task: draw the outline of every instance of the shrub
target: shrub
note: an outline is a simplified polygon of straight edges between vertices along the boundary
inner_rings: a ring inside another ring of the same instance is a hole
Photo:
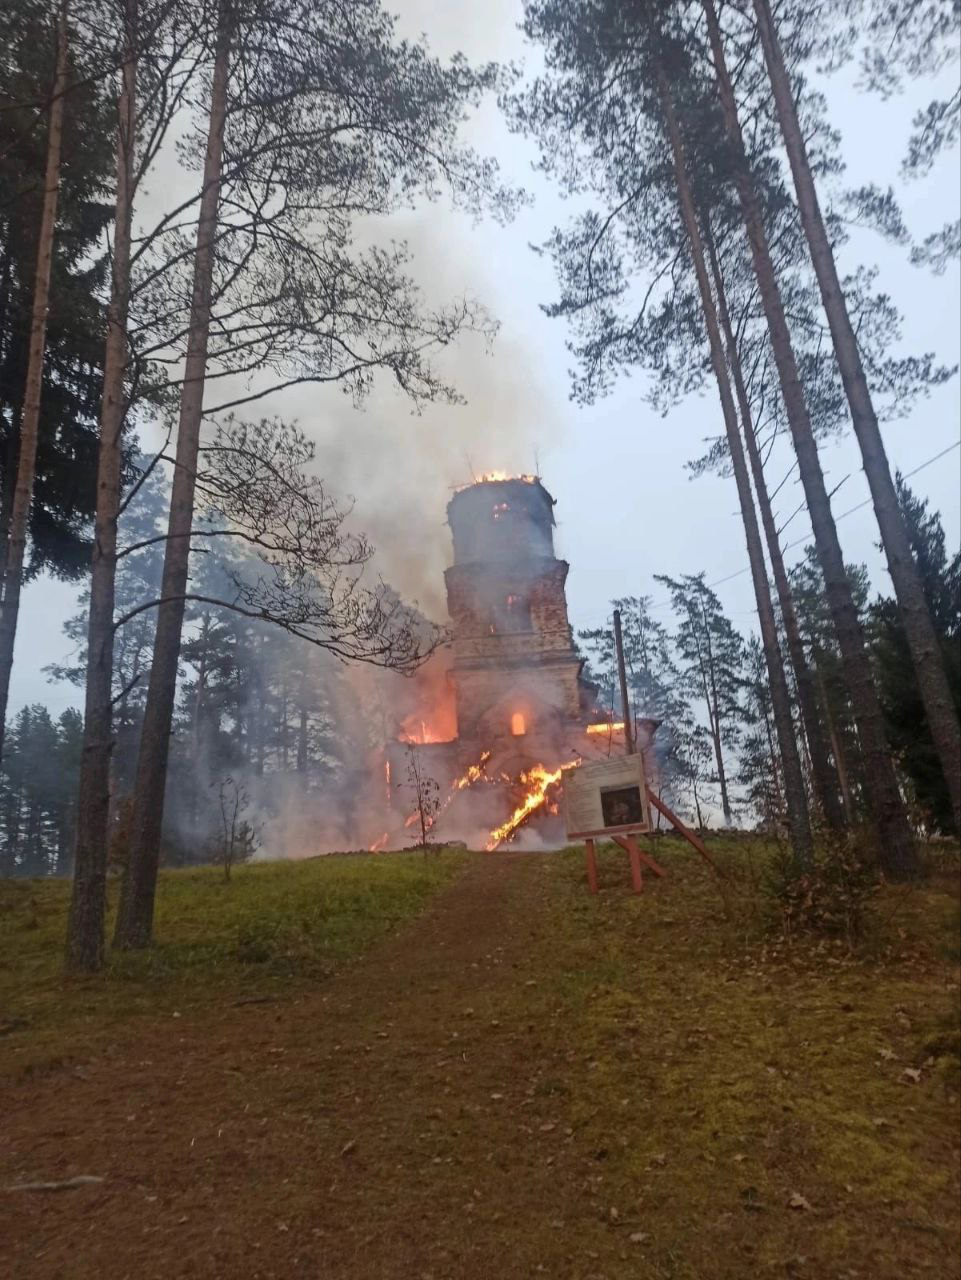
[[[811,870],[798,875],[786,849],[776,855],[765,887],[777,910],[780,926],[787,936],[800,933],[816,933],[832,937],[843,937],[852,947],[862,936],[868,900],[878,886],[875,860],[868,855],[861,839],[854,835],[838,840],[818,852]]]

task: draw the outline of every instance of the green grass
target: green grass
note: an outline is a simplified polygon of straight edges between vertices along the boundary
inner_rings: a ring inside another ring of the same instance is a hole
[[[600,851],[601,895],[586,895],[581,851],[566,852],[553,867],[554,917],[551,953],[560,958],[541,993],[545,1015],[562,1023],[588,1070],[572,1123],[602,1151],[606,1196],[637,1205],[638,1220],[651,1237],[646,1257],[658,1276],[689,1277],[782,1274],[796,1256],[808,1258],[814,1274],[835,1275],[839,1259],[868,1262],[880,1276],[938,1273],[956,1230],[958,1087],[957,861],[939,868],[923,887],[879,889],[871,899],[861,945],[808,936],[787,940],[772,933],[764,880],[771,850],[752,840],[711,841],[731,879],[724,898],[695,856],[668,838],[657,855],[670,870],[670,880],[647,884],[643,898],[630,894],[626,855],[611,848]],[[812,1209],[789,1209],[792,1194],[800,1194]]]
[[[403,1240],[409,1221],[463,1259],[473,1230],[546,1274],[638,1280],[741,1280],[746,1276],[919,1280],[956,1275],[958,1228],[959,1021],[958,856],[954,848],[931,854],[931,876],[921,886],[883,886],[869,896],[861,941],[778,932],[768,884],[774,851],[760,838],[714,834],[707,841],[727,875],[725,892],[690,848],[671,836],[654,850],[670,874],[632,895],[626,855],[608,846],[599,851],[601,894],[587,893],[582,848],[513,866],[496,931],[483,941],[466,1011],[463,981],[444,982],[450,952],[438,941],[425,1002],[420,950],[405,957],[414,981],[400,983],[407,1019],[383,1002],[384,984],[342,1005],[337,1025],[354,1056],[314,1043],[309,1020],[286,1019],[277,1051],[284,1068],[231,1073],[233,1112],[290,1124],[289,1098],[327,1134],[318,1158],[350,1240]],[[3,1041],[12,1069],[21,1073],[102,1053],[173,1012],[196,1013],[203,1045],[209,1007],[246,998],[294,999],[416,913],[469,859],[445,853],[343,858],[243,867],[228,886],[214,870],[168,872],[162,877],[157,948],[146,954],[116,957],[99,978],[66,984],[59,973],[68,886],[44,882],[0,883],[0,1014],[29,1021]],[[297,1173],[269,1164],[269,1142],[256,1159],[284,1172],[258,1186],[243,1211],[253,1219],[277,1192],[291,1228],[317,1225],[318,1171],[308,1160]],[[210,1100],[200,1087],[190,1100],[194,1126],[224,1102],[219,1074]],[[244,1043],[246,1013],[239,1011],[217,1033],[235,1056]],[[341,1157],[349,1136],[371,1162],[352,1175]],[[578,1225],[570,1236],[555,1228],[554,1217]],[[361,1110],[357,1062],[369,1093]],[[122,1110],[113,1119],[116,1139],[124,1134]]]
[[[429,897],[450,880],[464,864],[463,855],[446,852],[434,854],[395,854],[388,857],[334,857],[295,862],[267,862],[238,867],[227,884],[220,869],[206,867],[162,872],[157,892],[156,945],[147,952],[111,953],[104,973],[91,978],[64,980],[61,971],[70,883],[57,880],[0,880],[0,1029],[16,1032],[0,1040],[0,1069],[35,1069],[81,1057],[137,1017],[187,1012],[208,1003],[277,996],[317,983],[422,909]],[[109,939],[119,883],[110,881]]]

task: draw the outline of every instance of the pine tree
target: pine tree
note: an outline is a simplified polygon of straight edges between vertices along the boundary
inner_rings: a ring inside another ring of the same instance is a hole
[[[373,0],[346,10],[338,4],[264,2],[251,11],[222,0],[209,34],[214,53],[207,107],[202,179],[189,296],[180,329],[154,339],[185,350],[172,497],[156,635],[133,798],[131,853],[122,887],[115,944],[137,948],[150,943],[167,767],[195,510],[195,489],[202,417],[229,406],[204,404],[205,383],[241,371],[281,371],[276,382],[335,382],[361,395],[377,368],[393,373],[400,388],[416,401],[452,397],[452,391],[431,369],[425,355],[477,320],[477,309],[468,303],[432,312],[423,306],[403,269],[403,250],[352,252],[354,219],[388,213],[418,192],[431,197],[442,183],[463,198],[502,204],[491,164],[479,161],[456,137],[463,108],[496,82],[489,67],[474,72],[461,60],[445,68],[419,44],[395,39],[393,23]],[[157,313],[167,317],[169,284],[160,290]],[[388,661],[388,653],[371,644],[366,657]],[[291,55],[290,30],[297,30],[297,56]],[[231,205],[231,217],[220,219],[222,200]],[[236,218],[238,204],[247,213],[247,225]]]
[[[791,568],[788,575],[802,638],[815,684],[819,712],[827,734],[848,821],[853,824],[866,821],[863,764],[842,658],[825,592],[823,576],[815,549],[808,545],[802,559]],[[846,565],[846,575],[861,627],[867,624],[868,578],[866,567]]]
[[[743,721],[742,697],[746,681],[746,653],[744,641],[725,614],[718,597],[705,583],[703,573],[678,579],[656,574],[655,579],[670,591],[678,628],[673,640],[683,665],[681,669],[692,698],[696,696],[703,709],[711,742],[725,825],[732,825],[733,807],[728,779],[730,759],[737,754]]]
[[[96,428],[104,329],[103,289],[105,265],[101,247],[110,211],[104,200],[111,170],[110,99],[85,48],[73,47],[71,91],[63,98],[63,154],[69,159],[60,176],[40,404],[35,493],[30,515],[30,574],[44,567],[67,578],[79,578],[89,559],[88,528],[95,498]],[[19,3],[3,7],[0,20],[0,184],[5,196],[0,204],[0,548],[6,549],[19,451],[19,429],[23,411],[47,145],[44,117],[36,118],[36,105],[48,96],[54,73],[54,47],[47,5]]]
[[[810,160],[795,105],[795,98],[769,0],[753,0],[758,28],[798,198],[798,204],[864,466],[887,561],[915,671],[915,681],[920,691],[954,813],[955,826],[961,828],[961,727],[935,629],[912,554],[909,533],[902,516],[858,342],[836,266],[834,253],[819,201]],[[907,876],[913,869],[907,855],[898,870]],[[873,786],[874,766],[869,764],[869,786]],[[863,711],[859,705],[860,724],[864,731]],[[712,0],[705,0],[705,7],[710,13]]]
[[[917,680],[901,612],[894,599],[880,599],[870,606],[868,628],[878,673],[887,731],[899,765],[910,787],[917,814],[928,829],[946,833],[957,833],[949,794]],[[913,557],[938,639],[956,710],[961,704],[961,553],[948,557],[944,530],[939,513],[928,511],[928,502],[918,499],[898,474],[895,478],[900,507],[909,536]]]
[[[102,337],[102,262],[98,245],[106,219],[101,197],[110,157],[105,141],[107,99],[83,51],[71,54],[71,18],[68,0],[61,0],[51,26],[49,10],[26,4],[12,6],[0,19],[0,41],[7,49],[0,63],[0,178],[5,194],[0,210],[0,578],[4,582],[0,634],[0,756],[22,583],[44,566],[71,578],[80,572],[94,496],[93,433],[100,378],[98,341]],[[46,104],[36,119],[38,101]]]
[[[76,787],[79,765],[79,713],[67,710],[55,724],[46,706],[36,704],[22,708],[8,728],[8,750],[0,770],[0,871],[6,875],[46,876],[65,873],[68,867]]]
[[[893,879],[911,879],[920,875],[920,866],[888,753],[880,707],[857,614],[844,571],[843,560],[776,271],[759,196],[746,151],[735,91],[727,64],[724,41],[713,0],[702,0],[713,68],[725,124],[731,164],[778,375],[812,527],[843,660],[863,755],[866,798],[877,832],[879,862]]]
[[[747,644],[747,675],[744,705],[745,726],[740,747],[738,778],[748,804],[756,815],[763,830],[777,832],[782,828],[784,816],[784,802],[780,776],[778,756],[775,745],[770,695],[763,660],[763,653],[757,638],[752,636]]]
[[[634,266],[651,265],[654,279],[639,293],[643,300],[637,320],[624,331],[603,307],[596,340],[587,344],[586,358],[601,362],[601,389],[628,359],[644,360],[648,338],[663,342],[663,332],[647,322],[646,307],[661,281],[674,279],[679,268],[693,278],[692,302],[682,314],[682,323],[695,335],[703,359],[705,345],[717,386],[742,517],[776,711],[779,746],[784,762],[792,841],[799,867],[811,860],[811,838],[806,796],[760,537],[716,305],[706,266],[697,161],[703,150],[703,91],[692,74],[687,38],[666,4],[628,11],[612,3],[590,4],[583,0],[534,0],[526,6],[526,32],[545,45],[547,71],[520,100],[515,115],[518,125],[539,135],[545,168],[557,169],[572,190],[590,186],[607,202],[604,212],[587,214],[570,239],[554,234],[566,273],[584,292],[608,299],[637,286],[630,275]],[[584,304],[577,291],[565,293],[553,314],[577,314]],[[604,241],[609,228],[623,227],[623,243]],[[663,299],[662,310],[669,313],[678,300],[676,294]]]

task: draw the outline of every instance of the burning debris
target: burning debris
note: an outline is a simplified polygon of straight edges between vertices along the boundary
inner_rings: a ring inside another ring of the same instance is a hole
[[[544,806],[548,806],[551,812],[557,813],[556,801],[551,809],[550,792],[560,783],[564,769],[573,767],[579,762],[575,760],[550,771],[541,765],[537,765],[522,775],[520,781],[529,788],[522,801],[507,820],[491,832],[484,849],[489,852],[495,850],[503,843],[511,838],[521,825],[525,823],[532,815]]]

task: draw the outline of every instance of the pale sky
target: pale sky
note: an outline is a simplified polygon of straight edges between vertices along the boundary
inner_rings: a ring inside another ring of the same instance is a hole
[[[666,624],[671,614],[652,575],[706,571],[726,607],[744,632],[754,627],[753,591],[747,569],[733,480],[710,476],[690,480],[683,465],[723,428],[713,387],[660,419],[643,401],[643,374],[621,381],[608,398],[587,409],[570,403],[565,323],[545,317],[538,305],[553,300],[556,290],[551,263],[530,251],[569,210],[532,168],[533,145],[508,133],[492,104],[470,126],[471,141],[499,158],[507,177],[527,187],[536,200],[505,228],[452,213],[443,203],[391,221],[384,237],[408,238],[415,255],[415,274],[429,296],[441,298],[468,292],[483,300],[502,325],[491,351],[468,339],[443,364],[470,403],[465,407],[433,407],[417,418],[391,389],[379,389],[359,411],[335,392],[299,388],[257,408],[293,415],[318,443],[318,465],[332,489],[355,496],[355,526],[369,531],[378,550],[377,567],[384,577],[419,600],[434,616],[443,617],[443,569],[451,557],[444,510],[452,487],[488,469],[538,470],[557,502],[557,552],[571,563],[568,593],[572,624],[578,629],[601,624],[614,595],[651,595]],[[932,86],[885,103],[856,91],[853,71],[826,82],[832,122],[843,133],[848,185],[895,183],[909,228],[918,240],[958,215],[959,191],[956,150],[923,181],[903,185],[897,173],[915,109],[934,94]],[[939,278],[909,265],[906,251],[859,232],[847,248],[841,271],[874,261],[882,268],[879,282],[904,314],[904,352],[933,351],[942,362],[954,365],[960,352],[958,263]],[[518,31],[520,0],[481,4],[474,0],[403,0],[404,30],[425,31],[442,57],[460,49],[472,60],[531,58]],[[82,702],[79,690],[49,684],[41,669],[70,652],[60,626],[75,608],[75,589],[43,579],[24,592],[11,697],[11,713],[27,701],[44,701],[54,713]],[[906,473],[958,441],[961,404],[957,377],[901,419],[883,428],[891,464]],[[909,482],[942,513],[951,550],[960,542],[959,451],[954,449]],[[847,477],[832,504],[837,516],[868,497],[855,440],[848,433],[821,449],[830,488]],[[846,558],[867,563],[877,588],[888,590],[870,506],[840,521],[839,531]],[[777,500],[783,519],[799,504],[800,487],[789,482]],[[772,461],[771,477],[780,479],[792,462],[788,445]],[[784,541],[804,539],[810,528],[801,514],[791,522]],[[803,554],[800,546],[787,553],[789,565]]]

